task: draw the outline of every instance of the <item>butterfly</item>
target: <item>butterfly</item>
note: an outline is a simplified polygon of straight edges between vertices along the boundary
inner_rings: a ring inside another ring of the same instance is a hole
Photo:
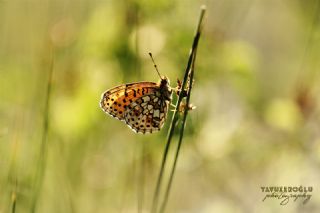
[[[152,82],[140,82],[120,85],[105,91],[102,95],[100,102],[100,106],[104,112],[124,122],[136,133],[151,133],[159,131],[163,126],[167,117],[168,110],[172,99],[172,90],[169,79],[165,76],[161,76],[153,59],[151,54],[149,52],[157,72],[160,78],[160,82],[156,83]]]

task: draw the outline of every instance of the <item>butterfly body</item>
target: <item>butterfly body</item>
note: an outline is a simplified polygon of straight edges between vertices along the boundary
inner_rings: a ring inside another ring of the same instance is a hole
[[[152,133],[160,130],[162,127],[166,119],[172,95],[172,89],[170,88],[169,81],[166,77],[163,77],[159,83],[149,82],[140,82],[121,85],[108,90],[103,93],[100,103],[101,108],[108,114],[124,122],[136,133]]]

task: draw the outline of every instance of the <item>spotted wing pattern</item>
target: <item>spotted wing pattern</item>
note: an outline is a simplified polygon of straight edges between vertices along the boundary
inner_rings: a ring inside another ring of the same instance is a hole
[[[148,82],[140,82],[138,83],[126,84],[115,87],[103,93],[102,96],[100,103],[101,108],[107,113],[112,116],[120,120],[124,120],[124,112],[128,106],[129,105],[140,97],[150,93],[151,92],[153,92],[154,88],[157,86],[156,83]]]
[[[169,106],[169,101],[165,101],[163,100],[159,91],[155,91],[155,93],[143,96],[135,101],[131,103],[125,112],[125,121],[135,132],[148,133],[159,131],[162,127],[166,119],[167,113]]]
[[[100,103],[101,108],[108,114],[120,120],[125,122],[132,130],[138,133],[151,133],[159,130],[164,124],[169,106],[169,101],[163,97],[161,90],[158,84],[151,82],[139,82],[137,83],[127,84],[118,86],[106,91],[102,96]]]

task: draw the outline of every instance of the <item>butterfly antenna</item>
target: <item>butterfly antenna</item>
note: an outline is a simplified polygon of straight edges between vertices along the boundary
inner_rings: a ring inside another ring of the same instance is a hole
[[[156,64],[154,60],[151,52],[149,52],[149,56],[150,56],[156,70],[160,78],[161,80],[162,78]]]

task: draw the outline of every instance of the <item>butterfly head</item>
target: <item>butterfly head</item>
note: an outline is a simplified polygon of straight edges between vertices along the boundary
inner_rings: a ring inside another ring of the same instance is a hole
[[[165,85],[169,86],[170,84],[170,83],[169,79],[165,76],[161,76],[160,85],[161,87],[161,85],[165,86]]]
[[[170,82],[168,78],[166,76],[162,76],[159,84],[160,90],[161,94],[162,93],[166,100],[171,101],[172,90],[170,86]]]

